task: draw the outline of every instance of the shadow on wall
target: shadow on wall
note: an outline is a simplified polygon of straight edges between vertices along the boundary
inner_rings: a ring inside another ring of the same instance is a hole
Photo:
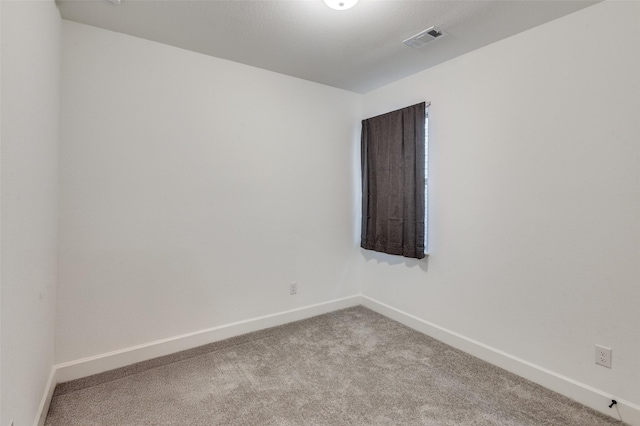
[[[411,268],[418,267],[427,273],[428,271],[429,256],[426,256],[422,259],[407,258],[400,256],[383,253],[370,250],[361,249],[360,250],[361,254],[366,261],[374,260],[379,264],[384,263],[391,265],[399,265],[403,264],[407,267]]]

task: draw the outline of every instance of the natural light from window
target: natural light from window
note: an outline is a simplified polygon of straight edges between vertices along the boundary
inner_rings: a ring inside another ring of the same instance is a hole
[[[425,254],[429,254],[428,241],[428,177],[428,163],[429,141],[429,131],[428,133],[429,125],[429,117],[428,108],[426,109],[425,124],[425,199],[424,231],[424,250]]]

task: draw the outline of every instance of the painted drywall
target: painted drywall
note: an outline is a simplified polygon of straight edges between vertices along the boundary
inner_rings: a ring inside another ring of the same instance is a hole
[[[358,280],[354,274],[355,184],[351,165],[355,161],[360,95],[69,21],[63,21],[63,58],[60,166],[60,264],[56,334],[56,361],[65,362],[213,327],[359,294]],[[289,296],[289,283],[298,283],[298,295]]]
[[[58,173],[57,163],[60,90],[60,43],[61,19],[54,1],[33,1],[29,2],[3,1],[1,21],[2,42],[1,73],[1,191],[2,195],[0,237],[2,270],[0,275],[1,309],[1,362],[0,369],[2,410],[0,424],[8,425],[13,418],[17,426],[34,424],[53,363],[57,267]]]
[[[640,89],[640,2],[604,2],[440,65],[364,95],[363,118],[426,100],[430,102],[430,256],[423,262],[360,251],[364,295],[443,328],[636,404],[640,403],[640,309]],[[613,348],[613,369],[594,364],[594,344]]]

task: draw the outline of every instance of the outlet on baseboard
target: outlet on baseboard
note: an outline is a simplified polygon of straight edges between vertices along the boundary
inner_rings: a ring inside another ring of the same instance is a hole
[[[596,344],[595,349],[595,360],[596,364],[601,365],[608,368],[611,368],[612,358],[612,348],[607,348]]]
[[[290,285],[290,295],[294,295],[297,294],[297,284],[296,282],[292,282]]]

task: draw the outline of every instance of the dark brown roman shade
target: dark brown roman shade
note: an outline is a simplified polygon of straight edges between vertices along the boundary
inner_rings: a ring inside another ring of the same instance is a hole
[[[362,121],[361,151],[362,177],[362,221],[361,248],[412,258],[425,258],[424,236],[425,210],[425,102]]]

